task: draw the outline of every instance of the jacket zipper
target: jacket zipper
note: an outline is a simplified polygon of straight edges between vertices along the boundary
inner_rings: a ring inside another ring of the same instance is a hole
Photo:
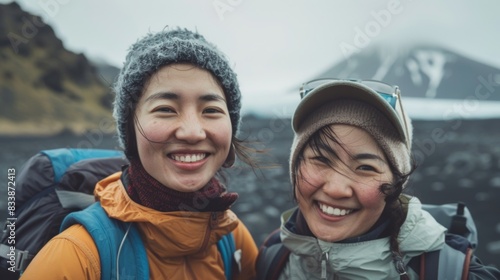
[[[217,214],[216,212],[212,212],[210,218],[208,222],[208,226],[207,226],[204,239],[202,245],[202,250],[206,250],[206,247],[208,243],[211,231],[211,230],[213,227],[213,226],[217,221]]]
[[[212,227],[213,227],[213,225],[217,220],[217,214],[216,212],[212,212],[208,223],[208,227],[206,229],[204,239],[201,248],[202,250],[206,250],[206,247],[208,243]],[[192,279],[195,279],[196,274],[194,272],[192,268],[189,264],[188,256],[185,257],[189,273],[192,275]]]
[[[327,279],[327,263],[329,259],[329,256],[328,251],[326,251],[322,253],[321,260],[321,279]]]

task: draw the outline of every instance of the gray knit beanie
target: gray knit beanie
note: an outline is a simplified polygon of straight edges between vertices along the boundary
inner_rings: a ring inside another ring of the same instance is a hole
[[[135,136],[133,130],[133,115],[145,84],[153,74],[166,65],[177,63],[188,63],[207,70],[213,74],[219,82],[225,94],[231,122],[233,137],[237,132],[240,120],[241,96],[236,74],[232,69],[225,55],[214,45],[206,40],[202,35],[188,30],[180,29],[168,30],[146,35],[131,46],[128,53],[124,64],[114,86],[115,98],[113,115],[117,123],[117,132],[120,146],[125,149],[125,154],[129,157],[136,153]]]
[[[304,97],[297,107],[292,120],[292,125],[295,133],[291,149],[290,168],[291,180],[295,183],[295,169],[298,157],[311,136],[317,131],[326,126],[334,124],[340,124],[351,125],[362,129],[370,134],[382,149],[390,164],[402,174],[408,174],[411,170],[411,152],[412,130],[411,121],[401,108],[394,109],[373,90],[358,83],[341,81],[326,84],[312,91]]]

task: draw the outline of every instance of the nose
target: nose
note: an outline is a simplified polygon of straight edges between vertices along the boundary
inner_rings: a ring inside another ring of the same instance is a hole
[[[206,135],[202,120],[195,114],[191,113],[192,114],[186,114],[179,119],[179,123],[175,133],[177,139],[185,141],[189,143],[195,143],[202,140],[206,138]]]
[[[353,194],[352,183],[353,185],[353,179],[348,176],[350,175],[340,171],[332,169],[325,177],[325,182],[322,188],[325,193],[329,196],[333,198],[342,198],[351,197]]]

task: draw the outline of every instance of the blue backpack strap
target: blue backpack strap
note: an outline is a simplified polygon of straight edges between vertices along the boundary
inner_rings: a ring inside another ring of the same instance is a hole
[[[236,250],[236,248],[233,234],[232,232],[230,233],[225,235],[217,242],[217,246],[220,253],[222,257],[224,264],[224,270],[226,279],[232,279],[232,270],[233,262],[232,262],[234,254]]]
[[[93,204],[84,210],[71,213],[66,216],[61,226],[61,231],[69,227],[74,224],[82,224],[92,237],[96,245],[99,252],[101,269],[101,279],[117,279],[117,268],[119,271],[119,279],[149,279],[149,267],[148,260],[145,248],[139,233],[135,225],[131,223],[127,223],[114,219],[108,217],[99,202]]]
[[[116,150],[96,149],[82,149],[62,148],[59,149],[45,150],[39,152],[45,155],[51,160],[54,172],[54,180],[56,183],[60,181],[61,178],[66,171],[68,167],[74,163],[84,159],[94,158],[117,157],[124,155],[122,152]]]

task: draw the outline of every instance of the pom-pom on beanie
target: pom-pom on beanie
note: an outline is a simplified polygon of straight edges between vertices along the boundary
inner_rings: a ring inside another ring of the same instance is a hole
[[[215,45],[209,42],[201,34],[184,29],[167,30],[147,35],[133,44],[130,48],[125,61],[114,86],[115,99],[113,115],[117,124],[117,132],[119,143],[128,158],[137,154],[136,148],[133,120],[135,110],[146,83],[159,69],[170,64],[179,63],[188,63],[211,72],[219,82],[225,94],[231,122],[233,137],[237,132],[240,120],[241,96],[236,74],[232,69],[227,58]]]
[[[340,124],[351,125],[362,129],[370,134],[382,150],[390,164],[402,174],[408,174],[411,170],[411,153],[412,131],[411,121],[402,109],[401,102],[397,103],[396,108],[392,108],[377,92],[356,82],[339,81],[323,85],[312,91],[303,98],[296,109],[292,119],[292,126],[295,133],[291,149],[290,166],[290,174],[292,182],[296,182],[296,168],[298,157],[313,134],[322,128],[334,124]]]

